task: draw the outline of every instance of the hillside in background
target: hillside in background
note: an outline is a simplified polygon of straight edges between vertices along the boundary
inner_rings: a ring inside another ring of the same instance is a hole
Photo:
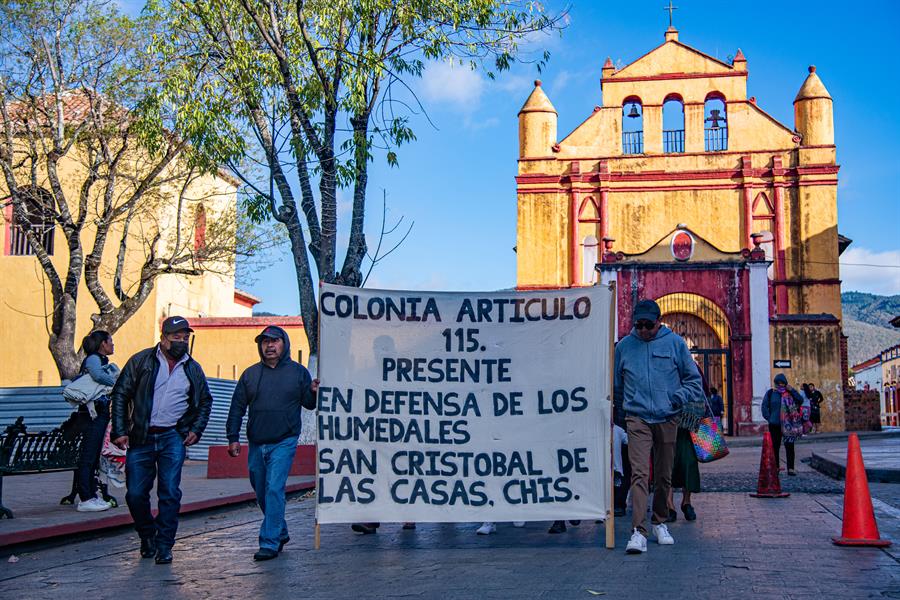
[[[891,326],[888,322],[894,317],[900,315],[900,295],[884,296],[859,292],[846,292],[842,294],[843,322],[844,333],[848,336],[848,359],[851,366],[873,357],[886,348],[900,343],[900,330]]]

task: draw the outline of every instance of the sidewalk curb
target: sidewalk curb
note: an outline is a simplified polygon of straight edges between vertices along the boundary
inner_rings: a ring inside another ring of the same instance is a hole
[[[885,438],[900,437],[900,430],[883,431],[833,432],[807,435],[796,441],[796,444],[805,444],[836,441],[842,441],[848,439],[850,433],[856,433],[860,439],[880,439]],[[752,436],[754,437],[726,437],[726,444],[730,447],[748,447],[761,446],[762,442],[762,437]]]
[[[0,548],[11,546],[24,543],[90,532],[98,532],[132,524],[133,521],[128,511],[100,519],[83,522],[62,524],[20,531],[4,534],[0,532]],[[183,515],[231,505],[239,504],[255,500],[255,493],[251,491],[243,493],[191,502],[182,504],[179,515]],[[292,493],[315,489],[315,480],[289,484],[285,488],[286,493]]]
[[[808,463],[810,467],[823,474],[837,480],[845,480],[846,467],[842,464],[819,454],[812,453]],[[894,469],[881,469],[865,468],[868,483],[900,483],[900,470]]]

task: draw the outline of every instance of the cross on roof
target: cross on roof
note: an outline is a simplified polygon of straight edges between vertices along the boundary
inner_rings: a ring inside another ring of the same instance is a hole
[[[672,4],[672,0],[669,0],[669,5],[663,8],[669,13],[669,28],[673,27],[673,11],[678,9]]]

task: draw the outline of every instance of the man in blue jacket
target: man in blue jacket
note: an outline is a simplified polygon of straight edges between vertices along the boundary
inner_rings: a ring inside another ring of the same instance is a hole
[[[657,303],[651,300],[642,300],[636,304],[633,314],[633,328],[628,336],[619,341],[615,349],[614,396],[616,411],[624,410],[627,428],[629,458],[632,470],[631,487],[633,505],[632,534],[625,551],[631,554],[646,552],[648,532],[646,526],[651,450],[653,459],[654,493],[652,528],[659,544],[672,545],[674,541],[665,524],[668,514],[667,498],[671,484],[678,418],[682,406],[693,399],[702,397],[702,386],[700,374],[683,339],[659,322],[661,312]]]
[[[267,326],[255,339],[261,360],[243,372],[234,391],[226,426],[230,455],[236,458],[240,453],[239,434],[243,418],[249,405],[247,432],[249,444],[248,462],[250,481],[264,515],[259,534],[259,550],[253,558],[259,561],[275,558],[289,540],[285,517],[285,485],[295,455],[301,427],[301,407],[315,409],[318,386],[318,379],[312,379],[306,368],[290,358],[290,343],[287,333],[279,327]]]

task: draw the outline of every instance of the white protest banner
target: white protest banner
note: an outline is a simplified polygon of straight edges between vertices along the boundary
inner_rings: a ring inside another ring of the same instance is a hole
[[[458,293],[371,290],[324,285],[320,289],[320,340],[317,430],[318,440],[317,523],[526,521],[606,518],[610,504],[611,330],[614,291],[604,286],[524,292]]]

